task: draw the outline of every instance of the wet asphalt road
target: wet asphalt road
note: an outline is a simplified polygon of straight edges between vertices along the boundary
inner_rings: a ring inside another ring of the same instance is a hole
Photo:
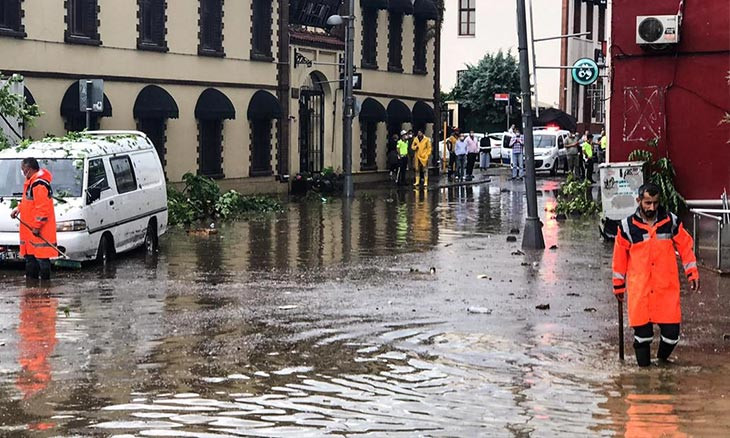
[[[599,241],[596,219],[556,222],[542,208],[554,206],[558,180],[540,179],[539,201],[547,246],[557,245],[557,249],[518,255],[519,243],[505,242],[511,228],[522,228],[525,204],[523,187],[494,176],[492,183],[425,192],[381,190],[361,191],[350,204],[339,200],[291,202],[282,215],[220,226],[218,236],[189,235],[177,230],[166,236],[159,257],[149,260],[138,254],[121,258],[110,268],[60,273],[49,289],[26,284],[19,271],[1,270],[2,296],[0,302],[0,436],[178,436],[201,437],[246,436],[617,436],[726,436],[730,426],[730,371],[728,351],[730,281],[704,272],[702,294],[683,293],[683,335],[672,365],[637,371],[626,331],[627,363],[617,361],[616,307],[610,287],[611,246]]]

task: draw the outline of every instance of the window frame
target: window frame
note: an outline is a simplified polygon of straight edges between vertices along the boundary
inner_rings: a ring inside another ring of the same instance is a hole
[[[138,185],[136,176],[131,158],[129,155],[121,155],[117,156],[111,157],[110,156],[109,161],[117,192],[117,194],[123,194],[132,192],[138,189]],[[119,181],[119,176],[115,170],[114,165],[115,162],[120,162],[125,160],[129,166],[129,171],[131,175],[132,179],[133,187],[128,189],[125,185],[124,191],[122,188]]]
[[[403,71],[402,61],[403,49],[403,23],[404,15],[397,13],[389,13],[388,40],[388,71],[393,72],[402,73]]]
[[[373,8],[362,8],[362,51],[361,68],[377,70],[378,68],[378,44],[377,31],[379,11]]]
[[[199,0],[199,12],[198,55],[204,56],[223,57],[225,56],[224,46],[223,42],[224,38],[223,32],[224,0]],[[215,33],[214,37],[215,41],[211,43],[218,43],[218,47],[214,47],[206,40],[208,20],[214,20],[213,25],[217,27],[210,33]],[[210,18],[208,14],[217,14],[219,17]],[[219,9],[210,7],[213,5],[219,5]]]
[[[138,6],[138,24],[137,28],[138,32],[137,44],[137,48],[141,50],[145,50],[165,52],[169,51],[166,38],[167,32],[167,28],[166,24],[167,20],[167,0],[137,0]],[[145,34],[147,8],[150,8],[152,14],[149,18],[151,21],[151,32],[152,36],[148,38]],[[155,36],[156,28],[159,33],[156,40]],[[157,18],[160,22],[155,22],[155,18]],[[155,8],[161,9],[156,12]],[[155,17],[155,12],[159,14]]]
[[[27,36],[23,24],[24,11],[22,5],[23,0],[13,0],[10,2],[6,0],[0,7],[3,8],[3,12],[6,19],[6,24],[1,23],[0,24],[0,36],[5,36],[19,38],[23,38]],[[15,15],[13,18],[13,23],[7,24],[11,20],[6,18],[10,15],[6,12],[11,10],[11,13]]]
[[[475,37],[476,19],[476,0],[459,0],[458,15],[458,35],[464,37]],[[464,24],[466,24],[466,30],[463,29]],[[462,20],[466,15],[466,21]],[[465,1],[467,2],[465,8],[464,5]]]
[[[100,24],[99,19],[100,5],[98,0],[65,0],[65,9],[66,13],[65,18],[66,26],[64,42],[72,44],[93,45],[97,46],[101,44],[99,30]],[[85,14],[81,19],[81,31],[77,30],[78,25],[76,17],[78,9],[85,3],[92,5],[93,18],[88,17],[89,10],[84,9]]]
[[[251,41],[251,60],[270,62],[274,60],[273,55],[272,28],[273,30],[273,6],[271,0],[253,0],[251,3],[252,10]]]
[[[428,31],[427,20],[422,18],[414,17],[414,57],[413,72],[414,74],[425,75],[428,73],[427,64],[428,52],[427,47],[427,33]]]

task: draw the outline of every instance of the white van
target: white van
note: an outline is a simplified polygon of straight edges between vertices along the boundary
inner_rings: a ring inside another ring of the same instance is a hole
[[[24,179],[19,169],[22,159],[29,157],[37,158],[42,169],[46,168],[52,173],[58,245],[71,259],[80,262],[94,260],[106,262],[116,254],[144,246],[150,252],[156,251],[159,237],[167,231],[167,198],[165,177],[161,163],[153,145],[144,133],[134,131],[92,131],[58,139],[53,138],[31,143],[27,148],[17,147],[0,151],[0,261],[18,260],[18,236],[19,222],[10,218],[12,206],[21,199]]]

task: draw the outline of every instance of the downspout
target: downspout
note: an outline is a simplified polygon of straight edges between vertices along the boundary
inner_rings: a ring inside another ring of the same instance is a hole
[[[290,126],[291,122],[290,117],[290,58],[289,51],[290,47],[289,34],[289,0],[279,0],[279,48],[277,69],[278,77],[277,95],[281,108],[281,117],[279,122],[278,137],[278,175],[283,180],[289,174]]]
[[[432,164],[436,169],[437,174],[440,168],[437,164],[439,159],[438,140],[441,137],[438,132],[442,129],[441,106],[440,70],[441,56],[441,35],[443,20],[444,4],[444,0],[437,0],[437,7],[438,15],[435,26],[434,57],[434,113],[435,119],[433,125],[433,141],[435,145],[432,149]]]

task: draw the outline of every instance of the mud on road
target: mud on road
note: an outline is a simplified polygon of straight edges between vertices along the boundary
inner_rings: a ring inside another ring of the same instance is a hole
[[[123,257],[110,268],[60,273],[49,289],[26,284],[19,271],[1,270],[2,294],[0,301],[0,435],[6,436],[405,436],[725,436],[730,428],[730,372],[728,350],[730,282],[703,271],[702,294],[683,292],[684,320],[674,365],[635,369],[628,329],[626,336],[627,362],[617,361],[617,316],[610,283],[611,247],[600,240],[595,219],[556,222],[542,208],[554,206],[557,180],[540,180],[539,200],[546,244],[557,249],[521,254],[518,243],[505,241],[512,228],[522,228],[525,204],[523,187],[495,176],[490,184],[425,192],[376,190],[360,192],[352,203],[338,200],[290,202],[282,215],[220,226],[220,233],[209,237],[171,231],[154,261],[137,255]]]

